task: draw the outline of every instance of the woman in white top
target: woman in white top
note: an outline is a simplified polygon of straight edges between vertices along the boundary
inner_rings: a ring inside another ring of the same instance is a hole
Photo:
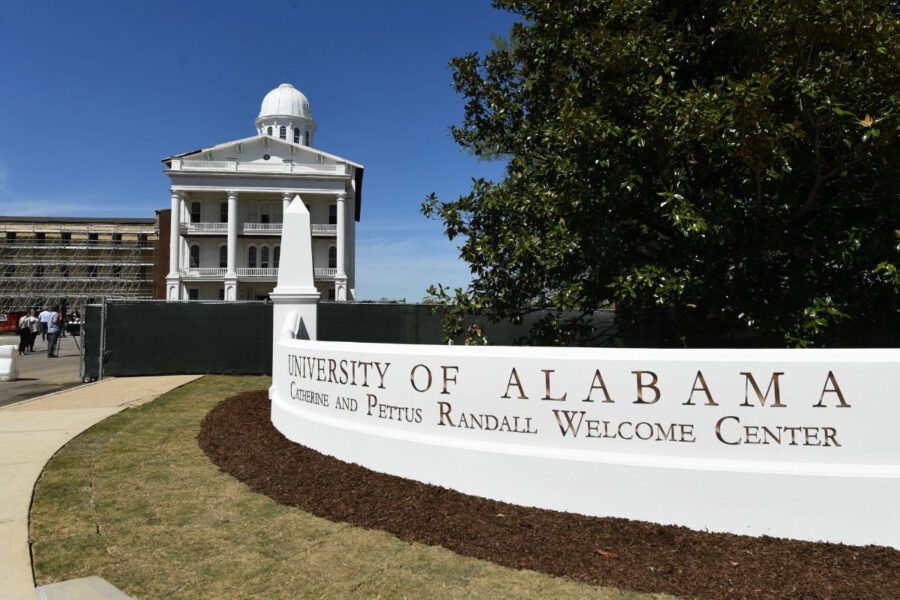
[[[34,346],[36,338],[40,334],[41,326],[39,319],[35,316],[36,310],[30,311],[29,322],[31,333],[28,346],[28,351],[32,354],[34,351]]]

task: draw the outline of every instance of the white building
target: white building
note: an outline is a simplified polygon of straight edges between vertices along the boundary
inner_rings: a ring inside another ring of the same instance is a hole
[[[312,253],[316,286],[323,300],[352,300],[355,295],[355,225],[360,215],[363,166],[313,147],[316,128],[307,98],[290,84],[282,84],[264,97],[256,122],[257,135],[163,159],[171,184],[171,217],[169,241],[169,272],[166,278],[166,299],[241,300],[265,299],[275,286],[280,261],[292,259],[279,253],[283,210],[298,195],[311,213]]]

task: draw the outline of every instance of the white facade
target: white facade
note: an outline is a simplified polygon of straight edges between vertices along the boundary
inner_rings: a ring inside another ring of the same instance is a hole
[[[293,257],[281,255],[281,226],[286,206],[298,195],[310,213],[312,240],[308,251],[312,257],[316,287],[323,300],[352,300],[355,296],[355,224],[359,219],[363,166],[312,147],[316,127],[306,97],[289,84],[283,84],[265,95],[257,121],[255,136],[163,159],[171,182],[171,223],[166,298],[170,300],[247,300],[266,299],[275,286],[280,263]]]

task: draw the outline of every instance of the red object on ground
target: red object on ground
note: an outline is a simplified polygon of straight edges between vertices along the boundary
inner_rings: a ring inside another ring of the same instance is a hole
[[[24,313],[16,312],[9,312],[7,313],[0,313],[0,332],[10,332],[14,333],[17,332],[19,320]]]

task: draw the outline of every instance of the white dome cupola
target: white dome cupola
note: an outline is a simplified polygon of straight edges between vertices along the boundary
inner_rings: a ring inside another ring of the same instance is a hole
[[[316,125],[312,117],[308,99],[290,83],[283,83],[268,93],[263,99],[259,115],[255,121],[258,133],[262,135],[267,135],[302,145],[312,146]]]

